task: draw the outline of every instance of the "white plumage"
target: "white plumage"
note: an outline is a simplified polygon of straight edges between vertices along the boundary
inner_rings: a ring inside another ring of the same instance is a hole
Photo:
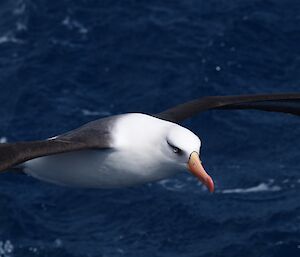
[[[186,170],[190,154],[193,152],[199,153],[201,143],[199,138],[189,130],[174,123],[162,120],[148,115],[136,113],[121,115],[115,123],[112,129],[112,150],[88,150],[42,157],[25,162],[25,172],[30,175],[39,179],[57,184],[80,187],[109,188],[128,186],[159,180],[173,175],[182,170]],[[174,147],[180,149],[181,154],[174,152]]]

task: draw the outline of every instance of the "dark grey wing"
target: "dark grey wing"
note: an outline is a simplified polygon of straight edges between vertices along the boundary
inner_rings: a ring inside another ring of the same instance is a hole
[[[98,120],[88,123],[81,127],[52,139],[46,140],[26,142],[8,143],[0,144],[0,172],[29,160],[39,157],[62,153],[82,150],[91,149],[104,149],[111,148],[111,128],[113,125],[115,118],[111,117]]]
[[[251,95],[229,96],[211,96],[205,97],[190,101],[186,103],[173,107],[155,115],[154,116],[162,119],[174,122],[180,122],[197,114],[204,111],[215,109],[219,109],[223,110],[230,109],[253,109],[273,112],[277,112],[288,113],[296,115],[300,115],[300,93],[280,93],[278,94],[265,94]]]

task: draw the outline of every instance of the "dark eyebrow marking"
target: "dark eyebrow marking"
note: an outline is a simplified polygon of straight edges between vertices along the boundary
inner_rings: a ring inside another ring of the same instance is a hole
[[[172,144],[167,140],[166,140],[169,146],[172,148],[174,153],[181,155],[183,152],[183,150],[177,147]]]

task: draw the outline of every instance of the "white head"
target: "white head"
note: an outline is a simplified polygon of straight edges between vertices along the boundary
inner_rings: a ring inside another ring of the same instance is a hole
[[[172,124],[167,130],[165,135],[160,142],[163,149],[164,156],[169,158],[170,161],[185,167],[185,169],[191,153],[195,152],[199,155],[201,144],[199,137],[189,130],[183,127],[176,124]]]
[[[214,188],[213,182],[202,166],[199,157],[201,142],[199,138],[191,131],[177,124],[159,119],[148,115],[135,113],[126,115],[117,123],[115,143],[116,148],[124,150],[131,155],[128,159],[134,160],[134,165],[129,166],[139,166],[139,171],[146,169],[159,179],[171,175],[166,171],[182,169],[188,169],[206,185],[211,192]]]

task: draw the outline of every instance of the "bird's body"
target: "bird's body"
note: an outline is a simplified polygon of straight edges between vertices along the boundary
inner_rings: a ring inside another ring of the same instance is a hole
[[[96,188],[112,188],[130,186],[163,179],[180,172],[179,168],[166,158],[163,154],[162,138],[165,138],[170,130],[176,128],[184,131],[185,129],[176,124],[156,118],[148,115],[136,113],[120,115],[117,118],[113,117],[113,122],[109,121],[111,134],[111,148],[99,150],[85,150],[42,157],[27,161],[24,165],[24,172],[39,179],[61,185],[70,186]]]
[[[118,115],[93,121],[66,133],[46,140],[0,144],[0,172],[22,164],[26,173],[41,180],[63,185],[82,187],[105,188],[112,188],[128,186],[164,179],[188,168],[211,192],[215,189],[211,178],[204,169],[199,158],[201,141],[194,133],[178,124],[180,122],[198,113],[212,109],[254,109],[300,115],[300,93],[284,93],[282,94],[248,95],[240,96],[221,96],[200,98],[174,107],[154,115],[135,113]]]

